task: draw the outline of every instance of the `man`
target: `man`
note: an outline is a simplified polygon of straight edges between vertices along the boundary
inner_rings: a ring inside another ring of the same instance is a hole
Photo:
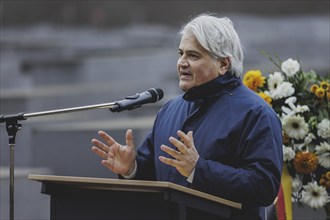
[[[242,84],[241,79],[243,55],[239,38],[229,18],[218,18],[214,16],[203,14],[195,18],[185,25],[180,32],[181,38],[177,67],[180,87],[185,93],[171,100],[159,111],[152,130],[136,152],[133,141],[133,136],[130,128],[126,133],[126,145],[119,144],[110,136],[102,131],[98,132],[104,142],[94,139],[92,150],[103,159],[102,164],[114,172],[126,178],[163,181],[168,181],[224,198],[237,202],[242,203],[242,210],[238,210],[233,213],[232,219],[265,219],[265,207],[271,204],[276,197],[280,183],[282,164],[282,147],[281,124],[274,111],[258,96]],[[193,213],[190,217],[206,219],[207,217]]]

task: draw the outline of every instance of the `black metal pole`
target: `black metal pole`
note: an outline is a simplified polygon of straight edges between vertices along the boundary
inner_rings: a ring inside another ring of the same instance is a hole
[[[18,120],[24,120],[23,113],[18,113],[20,114],[5,116],[1,116],[0,118],[1,122],[5,122],[6,124],[6,128],[8,135],[9,139],[10,157],[10,174],[9,195],[9,214],[10,220],[14,220],[14,152],[16,135],[17,131],[21,128],[21,124],[18,123]]]
[[[15,144],[9,144],[10,150],[10,182],[9,189],[10,193],[9,197],[10,209],[9,217],[10,215],[10,220],[14,220],[14,152]]]

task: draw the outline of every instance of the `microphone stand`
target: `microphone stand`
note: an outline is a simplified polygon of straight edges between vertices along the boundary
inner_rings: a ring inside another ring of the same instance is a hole
[[[6,128],[8,135],[9,140],[10,156],[10,179],[9,192],[10,202],[9,209],[10,220],[14,220],[14,156],[15,140],[17,131],[21,129],[22,125],[18,122],[25,119],[32,117],[36,117],[57,114],[66,113],[80,111],[95,109],[102,108],[110,108],[114,106],[116,102],[110,102],[112,103],[107,103],[92,105],[77,107],[61,109],[45,111],[32,113],[21,113],[10,115],[0,115],[0,123],[6,123]]]

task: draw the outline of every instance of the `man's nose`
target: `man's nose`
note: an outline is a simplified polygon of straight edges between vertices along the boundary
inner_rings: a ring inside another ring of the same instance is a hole
[[[179,66],[189,66],[189,61],[188,63],[187,59],[183,56],[179,58],[178,63]]]

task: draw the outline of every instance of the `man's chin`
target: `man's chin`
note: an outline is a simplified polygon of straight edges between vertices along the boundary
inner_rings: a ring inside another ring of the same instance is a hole
[[[188,92],[192,87],[193,86],[186,84],[188,83],[181,83],[180,81],[179,85],[180,89],[184,92]]]

